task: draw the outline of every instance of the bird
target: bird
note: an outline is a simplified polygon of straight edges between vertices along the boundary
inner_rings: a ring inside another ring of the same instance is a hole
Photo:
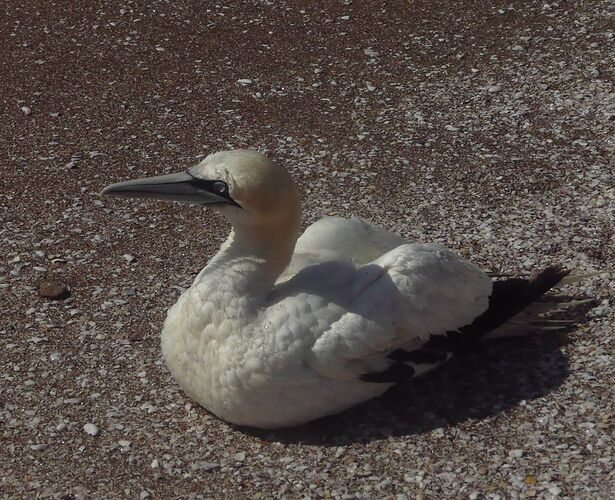
[[[536,329],[559,329],[562,325],[541,320],[539,315],[574,304],[546,300],[545,293],[565,281],[570,271],[558,265],[548,267],[527,278],[515,277],[496,279],[442,244],[409,242],[397,234],[359,218],[323,217],[300,234],[302,213],[299,190],[287,170],[260,152],[240,149],[211,153],[196,165],[183,172],[114,183],[101,190],[102,197],[159,199],[191,203],[219,212],[232,225],[228,238],[168,312],[161,334],[162,355],[173,378],[192,399],[225,422],[253,428],[274,429],[296,426],[337,413],[383,394],[391,387],[436,369],[457,353],[474,349],[482,339],[523,334]]]

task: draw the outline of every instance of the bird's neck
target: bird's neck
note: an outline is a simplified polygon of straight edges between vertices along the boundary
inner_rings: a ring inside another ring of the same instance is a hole
[[[239,295],[250,295],[256,298],[268,292],[282,272],[288,265],[291,260],[298,234],[298,223],[295,227],[278,228],[272,227],[234,227],[229,236],[218,252],[212,259],[203,272],[201,278],[206,280],[213,286],[231,287],[234,294]]]

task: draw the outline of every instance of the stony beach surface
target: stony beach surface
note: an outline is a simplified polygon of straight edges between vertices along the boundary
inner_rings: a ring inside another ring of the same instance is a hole
[[[1,6],[0,97],[0,413],[0,497],[5,498],[490,498],[609,498],[615,490],[615,283],[614,42],[612,1],[361,1],[131,2],[53,2],[14,0]],[[200,208],[166,203],[100,199],[97,192],[111,182],[187,169],[212,151],[239,147],[261,149],[288,168],[301,187],[306,225],[324,215],[360,215],[416,241],[440,241],[489,271],[527,273],[553,263],[603,273],[562,289],[569,296],[596,299],[574,331],[485,345],[483,352],[460,357],[444,369],[343,414],[297,429],[267,432],[236,428],[219,421],[181,392],[163,365],[158,336],[166,311],[226,237],[225,221]]]

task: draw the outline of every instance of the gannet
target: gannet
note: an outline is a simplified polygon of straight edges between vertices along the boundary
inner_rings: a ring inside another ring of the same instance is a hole
[[[410,243],[394,233],[357,218],[326,217],[313,224],[300,236],[301,208],[298,189],[287,171],[260,153],[248,149],[214,153],[186,172],[115,183],[102,190],[102,196],[163,199],[203,205],[221,213],[232,226],[227,240],[169,311],[161,335],[162,354],[170,373],[188,395],[219,418],[238,425],[269,429],[293,426],[339,412],[384,393],[390,386],[437,368],[460,349],[473,346],[481,337],[513,334],[531,329],[535,313],[551,307],[537,301],[569,273],[563,267],[550,267],[528,279],[517,278],[494,281],[485,272],[442,245]]]

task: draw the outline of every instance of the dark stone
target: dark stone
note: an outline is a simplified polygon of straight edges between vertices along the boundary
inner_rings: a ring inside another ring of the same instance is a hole
[[[51,281],[47,281],[39,284],[39,296],[47,298],[54,300],[64,300],[70,296],[70,290],[67,286],[57,282]]]
[[[138,342],[143,340],[143,337],[142,332],[138,331],[132,331],[127,335],[127,339],[131,342]]]

